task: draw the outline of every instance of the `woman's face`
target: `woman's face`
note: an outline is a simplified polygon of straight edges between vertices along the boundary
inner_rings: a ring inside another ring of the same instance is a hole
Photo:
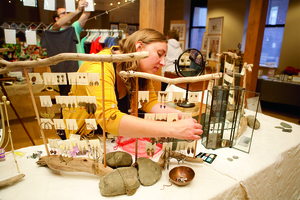
[[[146,58],[139,61],[140,67],[141,72],[147,72],[145,73],[155,74],[159,69],[161,67],[165,66],[165,58],[167,51],[167,43],[165,42],[157,42],[148,44],[144,44],[141,42],[137,42],[136,45],[137,48],[136,48],[138,52],[141,51],[148,51],[149,53],[149,57]]]

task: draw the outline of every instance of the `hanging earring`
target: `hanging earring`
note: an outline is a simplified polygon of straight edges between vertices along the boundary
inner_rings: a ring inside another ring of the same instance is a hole
[[[150,149],[148,147],[147,152],[148,157],[150,157]]]
[[[90,86],[93,86],[93,82],[91,80],[89,83]]]
[[[68,103],[69,113],[71,113],[71,103]]]
[[[191,153],[194,154],[194,147],[191,148]]]
[[[174,101],[174,103],[177,103],[177,100],[175,96]]]
[[[75,103],[72,103],[73,111],[75,114]]]
[[[153,158],[155,152],[153,147],[151,150],[151,154]]]
[[[187,154],[190,154],[190,147],[188,147],[187,150]]]
[[[60,77],[61,76],[57,75],[57,81],[59,84],[60,80],[59,79]]]
[[[99,86],[99,82],[97,81],[95,81],[94,85],[97,86]]]

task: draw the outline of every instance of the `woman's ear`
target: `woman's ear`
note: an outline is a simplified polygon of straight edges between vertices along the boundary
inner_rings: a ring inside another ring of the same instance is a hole
[[[136,45],[136,50],[137,52],[141,52],[143,48],[143,42],[141,41],[137,41],[135,45]]]

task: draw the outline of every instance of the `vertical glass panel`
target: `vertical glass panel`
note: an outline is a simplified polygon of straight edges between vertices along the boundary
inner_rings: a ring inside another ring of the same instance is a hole
[[[195,7],[194,10],[193,22],[193,26],[204,26],[205,28],[206,24],[207,12],[207,8],[199,7]]]
[[[195,28],[191,29],[190,46],[190,48],[194,48],[198,50],[202,49],[201,48],[202,41],[203,35],[205,31],[205,28]]]
[[[264,66],[269,67],[271,66],[278,67],[279,60],[282,42],[282,40],[284,32],[284,27],[266,27],[265,29],[263,41],[262,50],[260,61],[260,66]],[[275,63],[275,65],[273,64],[271,63]]]
[[[288,10],[289,0],[270,0],[269,3],[267,17],[266,21],[266,25],[272,25],[281,24],[285,24],[287,11]]]

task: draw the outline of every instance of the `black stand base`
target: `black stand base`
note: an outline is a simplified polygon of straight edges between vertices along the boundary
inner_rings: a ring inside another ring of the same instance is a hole
[[[177,103],[177,106],[185,108],[190,108],[195,107],[195,104],[194,103],[190,103],[185,101],[182,103]]]

